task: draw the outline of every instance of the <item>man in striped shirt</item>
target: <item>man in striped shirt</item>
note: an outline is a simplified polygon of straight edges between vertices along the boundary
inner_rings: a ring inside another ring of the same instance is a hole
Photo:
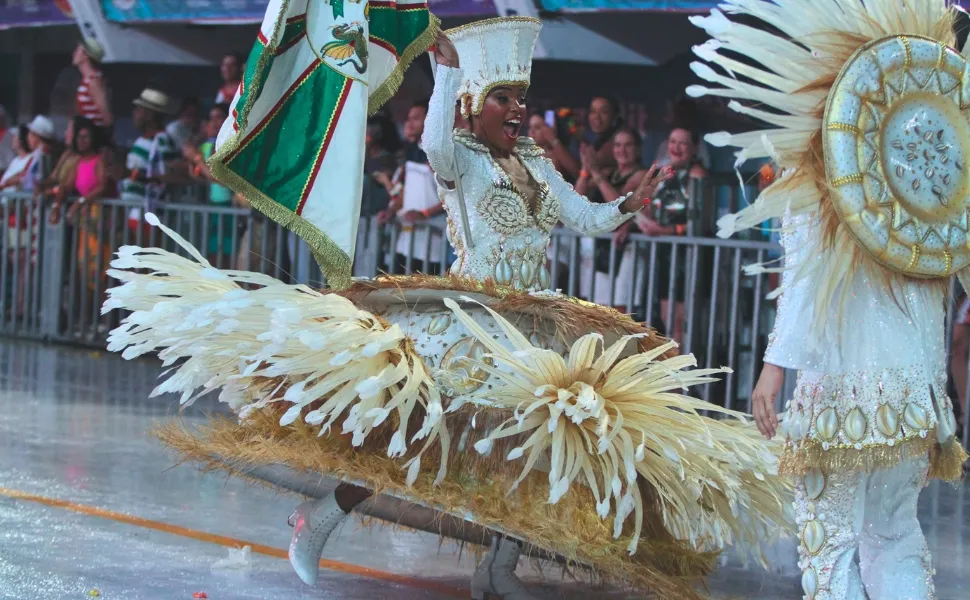
[[[140,134],[127,154],[126,166],[128,170],[128,177],[121,182],[120,189],[122,199],[133,203],[139,203],[142,208],[133,208],[129,214],[129,226],[136,229],[141,221],[143,210],[150,212],[155,210],[155,206],[165,191],[165,183],[177,183],[181,180],[172,172],[171,163],[179,159],[181,153],[164,129],[164,117],[172,112],[172,104],[168,97],[160,91],[146,88],[134,102],[133,121]]]
[[[104,49],[95,39],[87,38],[78,45],[73,55],[73,63],[83,77],[76,93],[77,114],[91,120],[98,126],[109,130],[113,122],[113,116],[111,112],[107,89],[100,68],[100,64],[104,56]]]

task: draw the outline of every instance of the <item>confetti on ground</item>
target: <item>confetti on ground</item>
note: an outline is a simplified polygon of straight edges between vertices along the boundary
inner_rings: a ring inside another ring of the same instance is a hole
[[[88,593],[89,598],[90,597],[100,597],[100,591],[97,589],[91,589]]]
[[[195,599],[207,599],[208,597],[206,593],[204,592],[196,592],[191,596]]]
[[[213,564],[212,570],[249,570],[251,567],[251,546],[245,546],[241,549],[233,548],[228,548],[228,557],[220,560]]]

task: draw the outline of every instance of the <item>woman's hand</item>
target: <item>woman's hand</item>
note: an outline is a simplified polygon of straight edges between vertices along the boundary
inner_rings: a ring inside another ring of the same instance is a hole
[[[581,169],[592,176],[596,174],[599,167],[594,149],[590,144],[583,143],[580,147],[580,151]]]
[[[76,224],[79,211],[82,206],[80,202],[76,202],[71,205],[66,214],[66,220],[72,224]]]
[[[780,367],[769,363],[765,363],[757,384],[752,394],[752,412],[758,428],[764,437],[769,440],[773,438],[779,425],[775,406],[775,402],[780,392],[784,382],[784,370]]]
[[[426,218],[425,214],[420,211],[414,210],[409,210],[400,215],[401,220],[406,223],[413,223],[424,220]]]
[[[656,163],[648,170],[633,195],[642,205],[648,200],[652,198],[661,184],[671,179],[674,175],[673,170],[669,167],[660,168]]]
[[[61,208],[62,208],[60,203],[54,203],[51,208],[48,221],[50,225],[55,226],[60,222],[61,216]]]
[[[674,174],[672,170],[667,167],[659,168],[655,163],[647,172],[636,189],[621,206],[621,212],[626,213],[639,211],[652,197],[662,183],[672,178]]]
[[[391,179],[386,172],[382,171],[376,171],[372,173],[372,178],[379,184],[384,187],[389,191],[392,186]]]
[[[435,56],[437,64],[444,66],[455,68],[459,68],[459,58],[457,50],[452,42],[443,32],[439,32],[435,44]]]

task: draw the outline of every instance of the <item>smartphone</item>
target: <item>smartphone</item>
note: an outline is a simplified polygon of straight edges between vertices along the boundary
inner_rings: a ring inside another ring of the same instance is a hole
[[[544,117],[545,122],[551,127],[555,128],[556,124],[555,123],[555,111],[551,110],[546,110]]]

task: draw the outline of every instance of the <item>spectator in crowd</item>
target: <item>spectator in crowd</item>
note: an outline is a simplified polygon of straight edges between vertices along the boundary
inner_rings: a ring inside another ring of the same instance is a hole
[[[678,128],[694,132],[700,131],[700,112],[698,104],[694,99],[687,97],[681,97],[670,104],[664,118],[665,127],[662,141],[656,146],[656,150],[651,149],[655,154],[654,163],[659,164],[667,164],[671,161],[668,153],[670,132]],[[711,158],[707,145],[699,142],[699,135],[698,140],[694,145],[694,155],[692,159],[700,164],[706,169],[711,167]]]
[[[56,153],[56,136],[53,122],[45,116],[37,115],[28,126],[28,145],[31,152],[31,158],[20,187],[24,192],[33,192],[37,185],[49,175],[53,167]]]
[[[209,118],[206,123],[206,139],[198,148],[186,147],[185,151],[186,157],[192,165],[192,176],[208,182],[208,203],[212,206],[227,208],[233,204],[233,192],[214,178],[209,170],[206,161],[215,153],[216,141],[220,128],[228,116],[229,108],[228,104],[217,104],[209,111]],[[210,215],[208,242],[208,251],[210,262],[220,265],[231,257],[233,236],[236,225],[234,217],[229,215]]]
[[[528,124],[528,134],[544,152],[546,157],[552,162],[555,167],[567,180],[572,181],[579,175],[580,164],[569,152],[564,146],[559,137],[557,130],[547,122],[541,114],[535,113],[530,118]]]
[[[24,178],[32,156],[29,148],[28,137],[28,129],[26,125],[21,125],[11,130],[12,144],[14,153],[14,157],[7,166],[0,178],[0,191],[9,189],[13,190],[20,186]]]
[[[220,72],[223,82],[216,95],[215,104],[231,104],[238,89],[241,83],[244,60],[241,54],[234,52],[228,54],[223,57],[220,68]]]
[[[389,202],[385,208],[377,213],[379,223],[386,224],[396,216],[402,205],[402,195],[406,172],[405,163],[410,162],[422,164],[427,163],[427,156],[421,148],[420,143],[428,108],[428,101],[424,100],[414,103],[409,111],[403,127],[403,148],[391,181]]]
[[[171,102],[167,95],[155,89],[145,89],[133,103],[133,122],[140,134],[127,154],[126,163],[128,175],[121,183],[120,187],[122,200],[139,204],[142,208],[133,208],[129,214],[129,227],[137,230],[142,220],[142,210],[151,212],[163,194],[167,183],[176,183],[181,182],[175,173],[171,173],[171,165],[180,156],[173,141],[164,129],[164,117],[171,112]]]
[[[666,165],[674,170],[674,177],[661,185],[655,193],[653,211],[640,211],[635,218],[636,224],[646,236],[682,236],[688,233],[689,197],[693,181],[703,180],[708,174],[696,157],[698,135],[683,127],[675,127],[668,136]],[[668,336],[682,343],[685,316],[684,295],[685,259],[678,254],[677,271],[672,273],[673,249],[670,244],[659,244],[657,250],[655,290],[661,301],[661,317],[665,324]],[[673,323],[669,322],[671,281],[673,284]]]
[[[619,104],[614,98],[606,96],[596,96],[591,100],[587,116],[587,127],[584,131],[578,147],[574,149],[573,156],[581,156],[582,146],[590,146],[596,152],[595,163],[604,169],[612,169],[615,165],[612,149],[613,136],[622,123],[619,113]]]
[[[86,38],[76,47],[73,57],[73,63],[81,75],[81,82],[76,93],[77,114],[91,120],[95,125],[106,128],[110,132],[113,122],[108,89],[101,71],[100,65],[104,57],[104,49],[94,38]]]
[[[14,148],[16,133],[15,129],[10,128],[6,111],[4,107],[0,105],[0,173],[4,172],[15,158],[17,154]]]
[[[67,221],[76,226],[78,243],[77,254],[79,277],[88,290],[105,290],[105,272],[110,261],[112,249],[107,245],[104,235],[105,226],[100,221],[102,217],[101,201],[106,197],[113,195],[109,189],[102,148],[101,130],[87,119],[79,119],[75,125],[71,150],[76,159],[55,199],[50,218],[52,224],[59,222],[62,205],[72,196],[77,198],[66,212]]]
[[[585,195],[592,202],[608,203],[636,190],[646,172],[641,161],[642,141],[638,132],[628,127],[622,127],[616,131],[612,144],[614,166],[603,169],[596,162],[597,154],[590,145],[583,148],[582,155],[582,169],[575,187],[578,193]],[[619,304],[628,298],[632,283],[633,257],[627,258],[624,249],[630,224],[629,220],[615,232],[613,241],[602,239],[596,240],[594,248],[594,284],[593,301],[602,305],[617,305],[620,309],[626,308]],[[613,244],[617,247],[617,260],[614,264],[615,289],[610,273],[610,264]],[[623,265],[630,272],[624,281],[621,275]]]
[[[420,142],[424,129],[424,125],[428,110],[429,101],[426,99],[414,103],[409,110],[403,128],[405,160],[411,160],[418,156],[421,162],[427,159],[420,147]]]
[[[412,106],[405,128],[406,142],[403,161],[392,179],[392,201],[387,210],[379,215],[379,221],[386,222],[396,215],[401,222],[401,232],[395,249],[396,261],[394,272],[401,274],[408,272],[408,255],[412,258],[410,271],[437,274],[441,273],[443,258],[441,248],[444,238],[439,234],[433,234],[430,230],[434,220],[441,221],[439,225],[444,226],[443,219],[436,218],[445,211],[439,199],[435,176],[420,145],[429,102],[423,101]]]
[[[53,122],[46,117],[37,115],[27,127],[27,145],[30,152],[26,160],[26,165],[20,173],[12,176],[6,188],[31,194],[50,172],[53,162],[56,141]],[[16,268],[23,274],[29,266],[36,264],[39,235],[39,202],[16,202],[8,214],[7,247],[11,252],[11,258],[16,261]],[[26,289],[24,283],[26,278],[17,278],[16,301],[16,315],[23,315]]]
[[[76,116],[68,121],[64,136],[64,148],[50,174],[42,181],[36,185],[33,194],[35,200],[45,195],[52,195],[56,197],[64,191],[66,193],[70,188],[65,185],[76,168],[78,156],[74,151],[75,132],[82,126],[94,126],[92,121],[82,116]]]
[[[196,146],[201,127],[201,103],[197,97],[187,97],[183,100],[176,119],[169,123],[165,130],[174,143],[176,148],[181,150],[187,145]]]
[[[395,191],[392,179],[398,164],[397,154],[401,148],[401,141],[396,127],[391,119],[381,113],[368,118],[366,131],[365,156],[365,180],[369,178],[377,186],[372,186],[369,193],[362,198],[362,216],[367,217],[374,216],[386,210]]]

